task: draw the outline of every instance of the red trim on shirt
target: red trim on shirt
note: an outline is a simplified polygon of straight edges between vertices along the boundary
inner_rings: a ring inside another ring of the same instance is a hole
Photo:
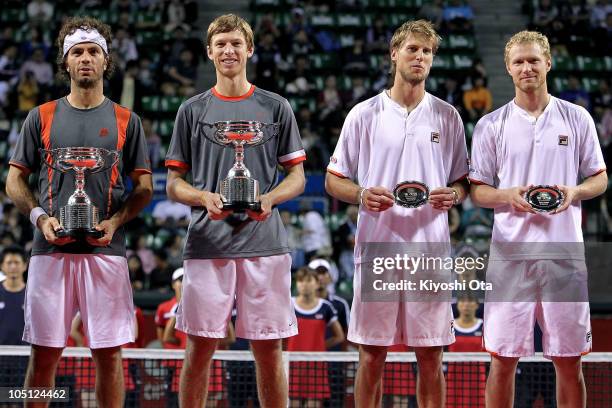
[[[328,168],[327,171],[328,172],[341,178],[348,178],[342,174],[338,172],[336,172]]]
[[[254,86],[256,85],[251,85],[250,89],[244,94],[240,96],[225,96],[221,94],[213,87],[211,90],[214,96],[224,101],[236,102],[239,101],[246,99],[251,96],[254,92],[256,87]]]
[[[465,174],[456,180],[452,181],[449,185],[451,185],[458,182],[468,178],[469,173],[467,173]]]
[[[490,186],[490,185],[486,183],[479,180],[474,179],[470,178],[468,178],[471,184],[480,185],[486,185]]]
[[[165,167],[173,167],[178,168],[184,170],[189,170],[190,168],[190,166],[186,163],[181,161],[175,160],[165,160]]]
[[[288,168],[298,164],[306,160],[306,155],[303,155],[287,161],[281,163],[281,165],[285,167],[286,168]]]
[[[51,129],[54,115],[57,104],[57,101],[53,101],[40,105],[39,111],[41,126],[41,137],[44,148],[48,150],[51,149]],[[52,196],[52,190],[53,170],[51,167],[47,167],[48,183],[49,214],[49,216],[53,215]],[[51,163],[52,158],[47,155],[47,162]]]
[[[26,173],[26,175],[29,175],[31,172],[31,170],[27,167],[23,165],[13,161],[10,161],[9,164],[20,169]]]
[[[117,126],[117,151],[121,152],[125,143],[127,128],[131,114],[130,110],[117,104],[114,104],[114,108]],[[113,166],[112,171],[108,195],[107,216],[110,216],[111,206],[112,191],[117,182],[119,175],[118,163]]]
[[[589,176],[586,176],[588,177],[586,178],[595,176],[607,170],[606,168],[601,168],[603,169],[600,169],[593,174]]]
[[[140,169],[134,169],[130,174],[130,176],[134,175],[145,174],[152,174],[152,171],[148,169],[142,169],[138,168]]]

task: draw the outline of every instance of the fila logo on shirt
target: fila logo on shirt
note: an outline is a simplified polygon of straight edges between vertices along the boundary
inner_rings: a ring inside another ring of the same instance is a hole
[[[431,135],[431,142],[436,143],[440,143],[440,137],[439,133],[435,132],[432,132]]]
[[[559,135],[559,145],[564,146],[568,146],[569,138],[567,135]]]

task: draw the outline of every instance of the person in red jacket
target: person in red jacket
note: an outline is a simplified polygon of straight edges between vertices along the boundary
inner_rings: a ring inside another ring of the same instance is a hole
[[[155,316],[156,331],[157,339],[162,342],[163,348],[174,349],[179,347],[171,343],[167,343],[163,341],[164,331],[168,320],[175,315],[176,309],[181,298],[182,292],[182,283],[184,272],[182,267],[175,270],[172,275],[172,288],[175,294],[174,297],[160,304],[157,309]]]
[[[447,382],[448,386],[447,401],[447,407],[484,406],[485,402],[486,368],[483,362],[465,362],[463,363],[449,363],[447,369]],[[448,346],[448,352],[478,352],[485,351],[482,344],[483,320],[475,316],[479,305],[478,300],[471,292],[461,293],[457,298],[457,307],[459,314],[454,323],[456,342]]]

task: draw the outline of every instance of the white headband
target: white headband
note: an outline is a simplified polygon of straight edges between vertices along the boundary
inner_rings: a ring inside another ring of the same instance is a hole
[[[105,39],[97,30],[93,28],[86,30],[79,28],[73,33],[69,35],[64,38],[63,49],[63,56],[65,57],[69,50],[75,45],[82,43],[94,43],[98,45],[103,49],[106,54],[108,54],[107,44]]]

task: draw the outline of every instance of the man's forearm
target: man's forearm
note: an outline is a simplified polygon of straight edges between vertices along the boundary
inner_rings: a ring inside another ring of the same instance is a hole
[[[146,186],[138,185],[134,189],[129,196],[126,202],[122,206],[110,219],[117,222],[117,225],[123,225],[138,215],[149,203],[152,197],[152,189]]]
[[[361,187],[348,178],[341,178],[327,172],[325,186],[327,193],[337,199],[352,204],[360,204],[360,196]]]
[[[457,196],[457,202],[460,203],[466,198],[469,193],[469,185],[465,179],[459,181],[457,181],[449,186],[457,191],[458,198]]]
[[[608,178],[605,171],[586,179],[576,187],[576,200],[588,200],[596,197],[602,194],[606,191],[608,182]]]
[[[481,185],[471,185],[471,197],[474,204],[480,207],[487,208],[495,208],[499,206],[507,203],[507,201],[502,190],[500,190],[488,185],[483,184]]]
[[[181,177],[168,177],[167,194],[170,199],[176,202],[178,202],[191,207],[199,207],[203,206],[203,191],[198,190]]]
[[[14,169],[10,168],[6,184],[6,191],[7,195],[22,214],[29,216],[32,209],[38,206],[38,203],[34,195],[27,184],[27,176],[19,176],[12,174]]]
[[[302,169],[300,170],[291,172],[283,179],[280,184],[267,194],[273,205],[278,205],[302,194],[305,186],[305,177]]]

